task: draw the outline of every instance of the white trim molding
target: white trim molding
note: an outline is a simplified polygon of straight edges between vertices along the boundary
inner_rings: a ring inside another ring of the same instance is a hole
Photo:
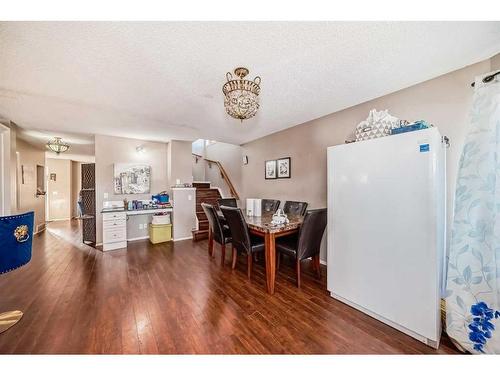
[[[185,237],[176,239],[173,239],[174,242],[185,240],[191,239],[194,237],[190,236],[189,237]]]

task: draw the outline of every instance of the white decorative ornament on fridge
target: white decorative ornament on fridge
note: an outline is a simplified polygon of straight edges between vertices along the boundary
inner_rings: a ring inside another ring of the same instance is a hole
[[[377,109],[372,109],[369,113],[368,118],[356,126],[355,133],[355,141],[362,141],[386,136],[391,135],[391,131],[393,128],[398,127],[399,119],[389,114],[388,110],[380,111],[375,110]]]

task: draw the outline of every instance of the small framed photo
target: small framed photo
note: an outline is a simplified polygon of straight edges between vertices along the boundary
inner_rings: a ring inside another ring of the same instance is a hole
[[[277,177],[277,161],[275,160],[269,160],[265,162],[265,179],[276,179]]]
[[[290,178],[291,176],[291,159],[292,158],[288,157],[286,158],[278,159],[277,162],[277,178]]]

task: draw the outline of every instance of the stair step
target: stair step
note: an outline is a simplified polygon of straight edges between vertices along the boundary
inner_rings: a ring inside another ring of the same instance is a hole
[[[204,229],[200,230],[194,230],[192,233],[193,237],[193,241],[198,241],[209,238],[208,237],[208,229]]]
[[[208,220],[198,220],[198,229],[201,230],[208,230],[209,228],[209,224]]]
[[[196,211],[196,215],[199,220],[205,220],[207,219],[206,215],[204,211]]]
[[[193,187],[198,188],[210,188],[210,182],[193,182],[192,185]]]
[[[208,191],[200,193],[201,192],[197,191],[196,196],[197,197],[220,197],[220,195],[218,191],[216,192],[212,191]]]

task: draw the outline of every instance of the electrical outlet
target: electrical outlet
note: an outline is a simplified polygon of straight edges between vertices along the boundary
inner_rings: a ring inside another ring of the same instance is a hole
[[[104,194],[104,199],[108,199],[109,195],[108,193],[104,193],[103,196]]]
[[[188,200],[191,201],[192,199],[192,195],[188,195]]]

